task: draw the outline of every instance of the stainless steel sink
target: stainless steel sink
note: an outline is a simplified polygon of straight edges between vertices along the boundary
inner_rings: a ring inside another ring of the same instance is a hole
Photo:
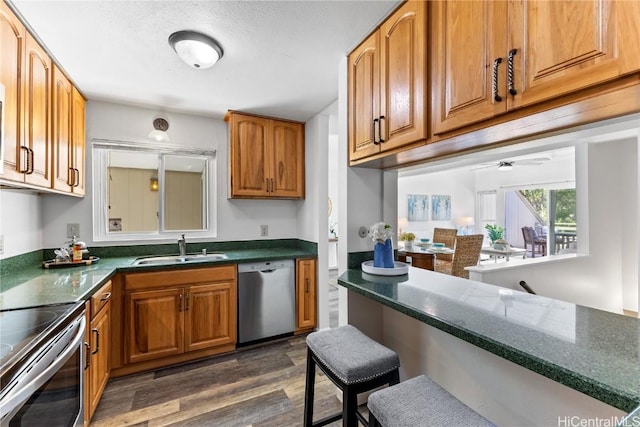
[[[173,264],[192,263],[216,261],[228,258],[226,254],[220,253],[213,253],[211,254],[205,254],[187,255],[183,257],[178,255],[170,256],[156,256],[142,257],[135,260],[132,265],[152,265]]]

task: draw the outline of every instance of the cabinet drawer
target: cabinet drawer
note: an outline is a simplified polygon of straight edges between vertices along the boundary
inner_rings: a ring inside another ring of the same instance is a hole
[[[227,265],[219,267],[183,270],[162,271],[142,273],[127,274],[125,277],[125,291],[131,291],[158,288],[164,288],[168,286],[216,282],[227,280],[235,280],[236,276],[236,265]]]
[[[108,281],[104,286],[91,297],[91,318],[93,319],[104,306],[110,301],[112,290],[112,282]]]

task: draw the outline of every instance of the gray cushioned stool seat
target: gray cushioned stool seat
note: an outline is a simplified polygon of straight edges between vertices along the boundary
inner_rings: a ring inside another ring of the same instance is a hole
[[[338,328],[311,333],[306,337],[307,349],[307,367],[306,371],[303,427],[321,427],[342,419],[343,427],[357,427],[359,421],[366,427],[369,421],[358,411],[357,396],[385,385],[399,384],[399,357],[396,353],[371,339],[350,324]],[[342,392],[343,399],[341,412],[313,421],[315,372],[317,366]]]
[[[308,346],[315,354],[318,359],[323,363],[344,383],[348,385],[366,381],[390,372],[399,368],[400,364],[397,353],[376,342],[351,325],[347,325],[334,329],[311,333],[306,340]]]
[[[370,414],[370,426],[376,425],[376,421],[384,427],[437,426],[493,426],[493,424],[453,396],[426,376],[422,375],[375,392],[369,396],[368,403]],[[375,417],[375,422],[371,417]]]

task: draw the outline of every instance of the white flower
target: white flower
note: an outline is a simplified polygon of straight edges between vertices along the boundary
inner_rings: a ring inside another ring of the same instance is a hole
[[[376,243],[384,243],[386,240],[391,238],[393,234],[391,226],[382,222],[380,222],[373,225],[369,228],[368,234],[372,239]]]

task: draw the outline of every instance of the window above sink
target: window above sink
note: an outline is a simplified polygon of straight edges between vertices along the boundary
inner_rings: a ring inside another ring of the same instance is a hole
[[[216,190],[215,179],[215,151],[178,147],[100,140],[93,140],[93,191],[94,241],[112,241],[173,239],[186,232],[192,237],[215,237],[216,232],[215,211]]]

